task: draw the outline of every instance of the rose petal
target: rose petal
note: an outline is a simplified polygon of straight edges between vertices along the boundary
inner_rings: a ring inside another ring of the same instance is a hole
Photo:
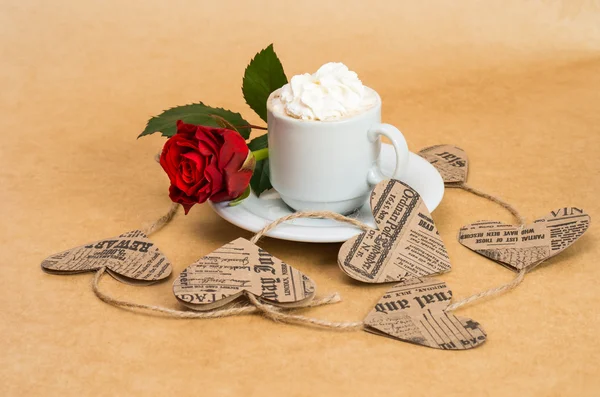
[[[225,176],[226,185],[223,190],[211,196],[210,200],[213,202],[220,202],[228,200],[232,200],[240,196],[245,190],[249,184],[252,176],[252,170],[242,170]]]
[[[222,129],[221,132],[224,142],[219,155],[219,169],[223,170],[225,168],[238,170],[242,165],[248,156],[249,150],[245,140],[235,131],[224,129]]]
[[[195,166],[195,168],[201,176],[204,172],[205,166],[205,157],[200,155],[198,152],[188,152],[184,154],[182,154],[182,157],[184,157],[194,162]]]
[[[199,126],[195,136],[198,142],[199,151],[204,155],[217,155],[219,152],[219,148],[223,145],[223,140],[218,131],[220,130]]]
[[[193,166],[191,165],[189,160],[187,161],[182,161],[180,164],[180,170],[182,177],[183,180],[188,184],[194,183],[194,173]]]
[[[232,197],[230,197],[229,193],[225,190],[224,190],[210,196],[210,201],[216,203],[235,199]]]
[[[170,181],[173,182],[177,173],[179,172],[179,165],[180,161],[181,149],[177,144],[178,140],[182,139],[184,137],[176,135],[168,140],[165,144],[162,151],[160,159],[160,163],[162,167],[165,171],[169,177]]]
[[[240,171],[241,167],[248,156],[249,150],[243,138],[236,131],[192,125],[178,121],[177,126],[177,133],[166,142],[162,152],[160,161],[171,182],[170,196],[173,201],[181,203],[184,207],[186,214],[194,204],[203,202],[210,198],[216,202],[233,199],[242,194],[248,185],[253,172],[247,169]]]
[[[186,215],[187,215],[192,206],[198,202],[186,195],[174,186],[170,186],[169,193],[170,198],[173,202],[180,203],[183,207]]]
[[[209,199],[209,198],[211,194],[211,188],[210,184],[206,181],[205,181],[202,187],[203,188],[200,188],[196,194],[201,202],[204,202]]]
[[[177,126],[177,133],[175,134],[180,134],[186,136],[187,139],[193,139],[193,138],[196,133],[198,127],[196,125],[184,123],[182,120],[178,120],[176,124]]]
[[[219,152],[217,152],[219,151],[209,144],[205,142],[199,142],[198,145],[198,150],[201,155],[206,156],[218,156]]]
[[[178,140],[176,142],[177,146],[179,146],[181,153],[185,153],[190,151],[195,152],[199,151],[198,150],[198,142],[194,140],[189,140],[182,136],[179,136]]]
[[[204,172],[204,177],[210,182],[211,186],[211,194],[214,194],[220,191],[223,187],[223,176],[221,172],[217,167],[218,162],[216,158],[212,157],[209,163]]]
[[[225,181],[227,190],[229,194],[232,198],[235,198],[242,194],[245,191],[249,184],[253,173],[251,170],[241,170],[243,171],[230,172],[226,171]]]

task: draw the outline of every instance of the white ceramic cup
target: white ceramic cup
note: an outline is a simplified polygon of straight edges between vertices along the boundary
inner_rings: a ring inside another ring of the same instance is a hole
[[[369,88],[364,88],[373,92],[376,99],[375,105],[360,113],[333,121],[317,121],[296,119],[272,108],[272,97],[278,94],[279,89],[272,93],[267,102],[270,179],[272,184],[286,204],[298,211],[313,211],[328,210],[343,214],[350,213],[363,205],[368,197],[374,185],[385,179],[392,178],[400,179],[407,166],[409,153],[405,138],[399,130],[390,124],[381,124],[381,99],[377,93]],[[379,160],[382,136],[389,138],[395,149],[396,159],[396,167],[392,176],[385,176],[380,169]]]

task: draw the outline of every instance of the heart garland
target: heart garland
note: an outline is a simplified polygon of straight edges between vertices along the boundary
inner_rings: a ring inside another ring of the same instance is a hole
[[[42,263],[43,270],[52,273],[69,274],[96,271],[92,288],[100,299],[115,306],[153,311],[180,318],[212,318],[259,312],[273,320],[342,330],[363,329],[368,332],[438,349],[463,350],[480,346],[486,341],[486,334],[478,322],[468,318],[455,316],[451,311],[480,298],[499,294],[518,285],[523,279],[525,272],[567,248],[586,232],[590,222],[589,215],[577,207],[563,207],[528,225],[514,208],[498,198],[479,191],[467,185],[468,163],[465,151],[449,145],[436,145],[422,150],[420,154],[438,169],[447,187],[458,187],[500,204],[520,220],[520,227],[493,221],[484,221],[465,226],[459,231],[459,240],[464,246],[520,272],[514,280],[502,286],[476,294],[460,301],[451,303],[452,293],[444,281],[422,277],[449,271],[450,264],[447,252],[429,212],[417,192],[405,183],[395,180],[384,181],[374,188],[370,203],[378,229],[373,229],[354,219],[329,212],[302,212],[278,219],[258,232],[251,241],[240,238],[201,258],[182,272],[173,284],[173,292],[178,301],[198,312],[188,312],[117,300],[100,291],[97,284],[105,271],[124,283],[147,284],[166,279],[171,274],[171,265],[157,247],[147,238],[147,234],[158,230],[172,219],[179,206],[173,205],[170,211],[148,228],[146,233],[136,230],[114,237],[70,249],[46,258]],[[364,232],[342,244],[337,261],[341,269],[352,278],[367,283],[398,281],[379,301],[363,322],[333,322],[280,312],[278,308],[308,307],[339,302],[337,293],[319,300],[314,299],[316,287],[311,279],[254,244],[265,233],[283,222],[303,217],[335,219],[361,228]],[[252,306],[222,308],[245,296]]]
[[[584,210],[574,207],[563,207],[551,212],[545,216],[536,220],[531,224],[518,226],[510,225],[495,221],[482,221],[461,227],[458,237],[459,242],[466,247],[478,253],[517,271],[527,269],[536,264],[558,254],[570,246],[584,234],[590,225],[590,217]]]
[[[376,185],[371,195],[370,203],[378,230],[371,229],[347,241],[341,246],[338,256],[338,264],[345,273],[356,280],[368,283],[383,283],[442,273],[450,270],[451,266],[446,249],[433,220],[418,192],[408,185],[398,180],[387,180]]]
[[[191,312],[119,300],[101,291],[99,285],[105,271],[118,280],[126,283],[146,285],[168,278],[172,270],[171,264],[155,245],[148,239],[147,235],[158,231],[172,220],[181,205],[173,204],[168,212],[145,229],[147,231],[136,230],[117,236],[77,247],[52,255],[44,260],[41,265],[44,271],[56,274],[70,274],[95,271],[95,275],[92,284],[92,290],[99,299],[114,306],[136,311],[141,310],[177,318],[207,319],[256,313],[270,313],[272,319],[282,315],[289,319],[295,316],[280,314],[271,304],[286,308],[301,307],[313,307],[336,303],[342,299],[336,293],[314,300],[316,286],[308,277],[277,259],[247,240],[239,239],[204,257],[184,271],[175,282],[174,291],[180,301],[197,310],[206,310],[222,306],[244,294],[254,294],[268,304],[260,303],[251,295],[250,300],[253,305],[201,312]],[[198,289],[198,283],[206,283],[204,291]],[[206,264],[206,269],[198,269],[200,263]],[[195,294],[190,298],[185,294],[190,291]],[[201,292],[206,294],[206,299],[200,296]],[[196,305],[195,299],[202,301]]]
[[[134,230],[112,238],[105,239],[73,248],[50,256],[41,263],[42,269],[47,272],[58,274],[71,274],[95,271],[104,268],[117,280],[131,284],[150,284],[165,279],[171,274],[172,266],[166,257],[153,242],[149,240],[145,233],[140,230]]]
[[[478,347],[486,341],[486,334],[479,323],[469,318],[455,316],[452,312],[446,310],[452,297],[452,292],[444,282],[433,278],[423,280],[419,279],[410,279],[395,285],[383,296],[364,320],[366,331],[379,335],[429,347],[448,350],[463,350]]]
[[[245,295],[252,294],[266,303],[280,307],[294,307],[303,306],[314,297],[316,288],[314,282],[304,274],[283,262],[258,246],[243,238],[239,238],[202,257],[185,269],[174,282],[173,291],[176,298],[186,306],[195,310],[210,310],[224,306]]]

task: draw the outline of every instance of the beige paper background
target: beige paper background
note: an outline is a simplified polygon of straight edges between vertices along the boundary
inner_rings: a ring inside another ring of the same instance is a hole
[[[38,264],[49,254],[136,228],[168,211],[167,179],[152,158],[164,141],[158,136],[135,141],[147,118],[167,107],[199,100],[239,110],[253,122],[260,122],[244,104],[239,87],[246,63],[255,52],[273,41],[289,74],[311,71],[330,59],[344,61],[383,96],[383,118],[403,130],[413,151],[441,142],[462,146],[470,160],[469,184],[488,192],[500,194],[532,220],[557,207],[575,205],[598,217],[600,210],[597,195],[600,184],[600,8],[598,1],[509,1],[419,2],[324,0],[301,2],[175,1],[4,1],[0,2],[0,215],[3,225],[0,229],[0,395],[216,395],[230,396],[475,395],[594,396],[600,390],[598,327],[599,235],[595,224],[578,243],[533,272],[520,287],[504,296],[457,312],[480,321],[490,337],[484,346],[467,352],[444,352],[363,333],[337,333],[276,324],[254,316],[213,320],[173,320],[131,313],[103,304],[90,291],[91,275],[55,276],[42,273]],[[433,215],[453,262],[453,270],[443,276],[458,298],[511,279],[513,273],[461,246],[455,238],[460,226],[481,219],[512,221],[509,214],[494,204],[461,191],[451,190]],[[310,310],[322,318],[361,320],[390,286],[358,285],[340,271],[335,261],[339,244],[317,246],[266,239],[261,246],[313,278],[320,292],[339,291],[346,300],[338,305]],[[174,274],[226,242],[250,235],[220,219],[206,206],[199,206],[151,238],[174,264]],[[120,298],[176,307],[169,281],[152,287],[130,287],[107,278],[102,288]]]

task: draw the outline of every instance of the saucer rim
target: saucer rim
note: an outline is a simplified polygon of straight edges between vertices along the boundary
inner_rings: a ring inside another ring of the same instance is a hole
[[[264,235],[272,238],[290,241],[312,243],[341,243],[361,233],[358,229],[350,231],[348,229],[353,227],[339,222],[339,225],[325,226],[312,226],[288,224],[282,224]],[[255,233],[273,221],[261,217],[248,210],[243,210],[243,203],[238,206],[232,207],[228,207],[228,202],[220,203],[213,203],[209,201],[209,204],[215,213],[228,222],[244,230]],[[423,162],[424,166],[430,167],[434,170],[438,180],[437,182],[441,188],[441,193],[439,199],[434,203],[433,208],[427,208],[431,214],[440,204],[445,194],[445,188],[443,180],[437,169],[426,160],[414,152],[410,152],[410,156],[417,161]],[[392,145],[386,143],[382,143],[382,151],[384,146],[392,147]],[[366,222],[370,227],[375,227],[374,222]],[[302,228],[304,233],[298,234],[298,228]],[[310,233],[310,229],[317,229],[314,233]],[[328,233],[322,233],[325,229]]]

